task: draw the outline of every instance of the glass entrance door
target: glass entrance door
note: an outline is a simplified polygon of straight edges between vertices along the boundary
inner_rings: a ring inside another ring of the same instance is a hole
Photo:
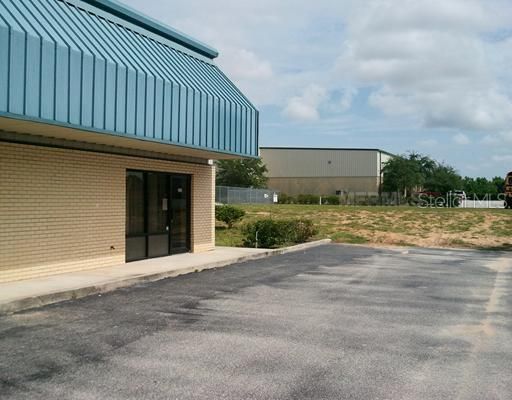
[[[189,245],[188,241],[189,237],[189,212],[188,214],[189,206],[188,204],[189,200],[189,179],[185,176],[172,176],[171,180],[171,235],[170,242],[172,254],[180,253],[188,251]]]
[[[128,171],[126,178],[126,260],[131,261],[146,258],[146,217],[146,207],[145,200],[146,186],[145,173],[137,171]]]
[[[169,177],[167,174],[155,173],[147,173],[147,225],[148,241],[147,258],[169,255],[169,206],[168,202],[169,196]]]
[[[190,209],[189,205],[190,197],[190,177],[185,175],[178,175],[155,172],[127,171],[126,184],[126,261],[132,261],[186,252],[190,250]]]

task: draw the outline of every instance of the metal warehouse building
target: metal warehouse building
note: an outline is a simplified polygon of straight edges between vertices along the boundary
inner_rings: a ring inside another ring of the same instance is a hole
[[[214,248],[214,169],[212,159],[258,156],[258,111],[212,61],[218,55],[214,49],[115,2],[106,0],[0,0],[0,282],[120,264],[130,261],[179,253],[207,251]]]
[[[305,194],[332,195],[350,192],[363,192],[378,193],[382,181],[382,170],[384,163],[394,156],[390,153],[377,149],[326,148],[260,147],[260,154],[268,170],[268,187],[290,195]]]

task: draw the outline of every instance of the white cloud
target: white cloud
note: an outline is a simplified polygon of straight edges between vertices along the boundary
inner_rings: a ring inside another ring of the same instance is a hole
[[[433,128],[446,127],[467,130],[488,130],[494,132],[512,127],[512,100],[510,90],[499,81],[493,68],[493,56],[496,52],[495,43],[483,40],[482,36],[504,25],[506,13],[497,8],[500,3],[491,1],[486,2],[473,0],[406,0],[398,2],[391,0],[365,2],[366,7],[360,8],[348,22],[348,36],[344,44],[344,50],[337,63],[337,68],[341,76],[349,78],[360,85],[376,87],[369,97],[369,103],[389,116],[413,116],[426,127]]]
[[[500,140],[494,135],[485,135],[480,141],[481,144],[488,145],[495,145],[500,143]]]
[[[343,113],[347,111],[351,108],[353,100],[357,94],[358,93],[357,89],[353,88],[346,88],[343,93],[340,103],[340,109]]]
[[[412,114],[417,110],[417,106],[412,98],[413,96],[409,94],[397,94],[389,86],[384,86],[384,87],[370,94],[369,99],[369,104],[380,109],[386,114],[396,116]]]
[[[471,143],[471,141],[468,136],[462,133],[459,133],[454,136],[453,135],[453,140],[456,144],[461,145],[467,145]]]
[[[485,135],[480,141],[481,144],[492,146],[501,146],[505,145],[509,146],[512,142],[512,131],[502,131],[492,135]]]
[[[342,103],[330,104],[330,109],[342,113],[351,110],[354,93],[361,87],[372,87],[369,104],[390,116],[412,116],[417,123],[429,128],[448,127],[463,130],[486,130],[490,135],[497,131],[512,130],[511,72],[509,66],[512,62],[512,39],[498,41],[485,39],[494,32],[510,25],[512,10],[503,0],[319,0],[315,2],[304,0],[262,0],[255,2],[193,0],[189,2],[149,2],[141,0],[123,0],[220,49],[220,56],[217,62],[257,106],[269,105],[287,108],[291,97],[314,82],[332,91],[343,91]],[[293,108],[302,108],[300,104],[292,104]]]
[[[227,75],[231,79],[235,82],[240,89],[249,96],[250,100],[260,105],[273,102],[275,99],[273,92],[269,87],[271,82],[275,81],[274,72],[271,63],[250,50],[237,48],[225,48],[222,52],[222,57],[218,60],[219,65]]]
[[[267,106],[274,106],[282,109],[290,98],[312,83],[316,83],[331,90],[339,90],[346,86],[337,78],[331,79],[333,66],[339,49],[343,21],[354,0],[320,0],[313,2],[306,0],[261,0],[257,2],[230,0],[193,0],[186,2],[180,2],[136,0],[121,0],[124,2],[218,49],[220,54],[215,61],[240,88],[258,107]]]
[[[228,63],[225,68],[228,74],[234,79],[247,79],[259,81],[260,80],[271,79],[273,75],[273,71],[270,62],[261,59],[254,53],[245,49],[234,49],[225,53],[229,57],[237,61],[234,63]]]
[[[499,135],[500,138],[503,142],[508,143],[512,143],[512,131],[507,131],[503,132],[500,132]]]
[[[290,98],[283,112],[287,117],[293,120],[306,121],[313,121],[319,119],[319,113],[318,109],[321,103],[325,100],[327,92],[324,88],[316,84],[312,84],[306,88],[301,96],[297,96]]]

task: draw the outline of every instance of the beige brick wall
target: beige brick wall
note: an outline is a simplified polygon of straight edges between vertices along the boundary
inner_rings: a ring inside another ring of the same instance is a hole
[[[182,173],[192,175],[191,224],[191,245],[194,252],[206,251],[214,248],[214,170],[212,166],[54,148],[10,143],[0,143],[0,282],[121,264],[125,262],[125,175],[127,169]]]

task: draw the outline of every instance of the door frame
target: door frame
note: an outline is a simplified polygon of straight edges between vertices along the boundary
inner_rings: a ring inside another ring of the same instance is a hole
[[[169,239],[169,255],[182,254],[191,251],[191,237],[192,233],[191,218],[191,210],[192,176],[188,174],[172,173],[167,173],[169,181],[168,188],[168,195],[169,193],[168,202],[168,208],[170,212],[168,212]],[[173,190],[172,179],[174,177],[186,178],[186,190],[185,194],[186,198],[186,227],[187,231],[185,248],[180,248],[173,251],[172,244],[172,226],[171,222],[172,214],[172,188]]]
[[[163,257],[178,254],[182,254],[191,251],[191,237],[192,233],[191,218],[191,211],[192,175],[188,174],[149,170],[137,169],[130,168],[125,170],[125,186],[128,172],[143,173],[143,194],[144,202],[143,206],[144,226],[144,233],[134,234],[127,234],[125,227],[125,241],[130,238],[140,238],[144,237],[145,253],[145,257],[129,260],[125,262],[137,261],[146,259]],[[149,257],[149,236],[154,235],[148,232],[149,210],[148,204],[149,192],[148,178],[146,177],[151,173],[165,175],[168,183],[167,188],[168,210],[166,224],[169,228],[167,232],[168,238],[168,254],[163,256]],[[187,232],[186,243],[186,247],[178,249],[173,251],[172,244],[172,227],[171,223],[172,211],[172,203],[171,199],[172,189],[172,177],[181,177],[186,179],[187,184],[186,193],[186,226]],[[126,196],[125,201],[125,211],[128,200]],[[125,226],[127,217],[125,212]],[[125,250],[125,258],[126,256],[126,248]],[[126,194],[126,185],[125,192]]]

